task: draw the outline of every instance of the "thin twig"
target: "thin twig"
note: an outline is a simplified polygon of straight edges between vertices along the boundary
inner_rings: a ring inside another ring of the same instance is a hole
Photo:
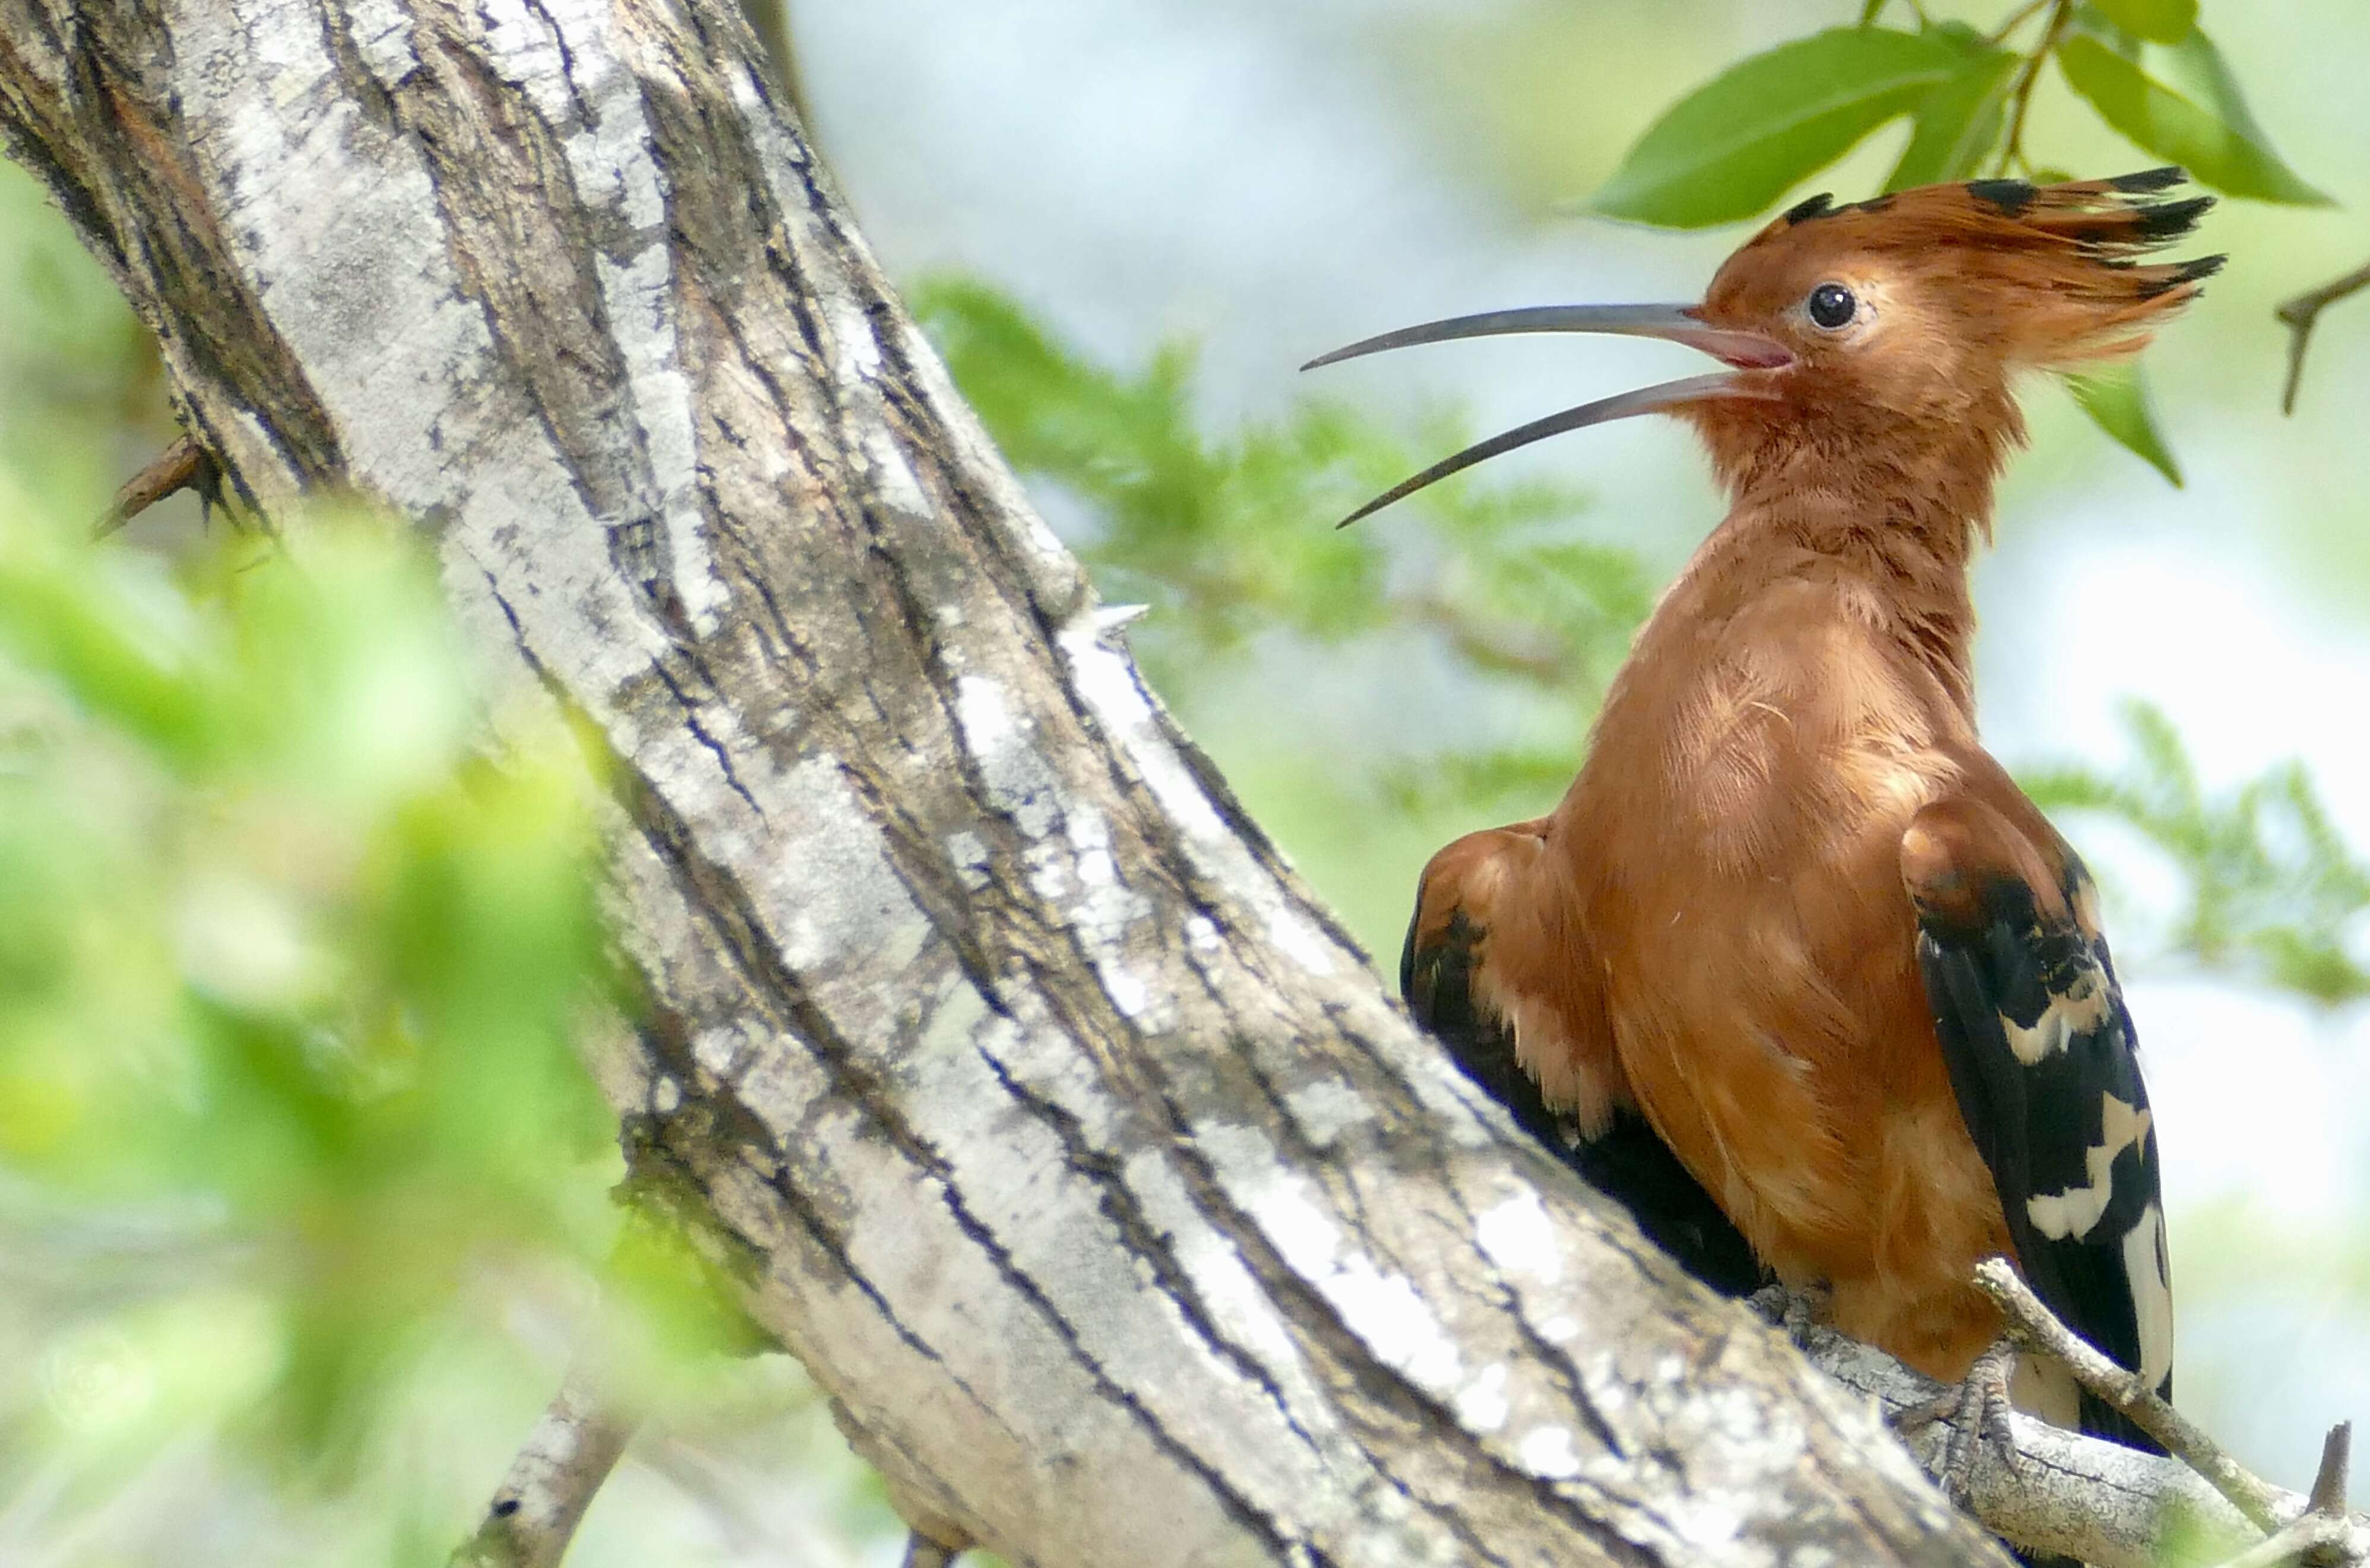
[[[2276,315],[2291,331],[2287,372],[2282,402],[2283,414],[2294,413],[2307,348],[2322,310],[2370,286],[2370,263],[2318,288],[2293,297],[2277,307]]]
[[[1978,1265],[1975,1284],[2006,1312],[2011,1332],[2030,1347],[2066,1366],[2081,1387],[2132,1419],[2176,1458],[2191,1467],[2268,1536],[2280,1529],[2280,1492],[2243,1468],[2201,1429],[2182,1416],[2134,1373],[2119,1366],[2074,1333],[2044,1306],[2003,1259],[1994,1258]]]
[[[212,460],[190,436],[183,434],[120,488],[110,504],[93,527],[93,538],[103,539],[159,501],[184,489],[196,489],[212,500],[220,481]]]
[[[2004,175],[2024,162],[2021,142],[2031,100],[2042,67],[2072,16],[2070,0],[2052,0],[2052,10],[2046,26],[2030,58],[2025,63],[2012,97],[2008,131],[1995,172]]]
[[[2053,0],[2029,0],[2028,4],[2020,6],[2008,17],[1987,38],[1986,41],[1996,45],[2002,42],[2027,20],[2051,4]]]
[[[556,1568],[590,1504],[622,1453],[638,1421],[610,1402],[586,1356],[581,1356],[563,1380],[562,1387],[523,1446],[499,1489],[477,1532],[453,1553],[448,1568]]]

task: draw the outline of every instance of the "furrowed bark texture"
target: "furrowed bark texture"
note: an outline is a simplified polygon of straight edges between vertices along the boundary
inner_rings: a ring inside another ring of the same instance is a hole
[[[496,686],[542,692],[591,722],[617,759],[621,907],[656,1020],[615,1089],[639,1173],[678,1196],[738,1268],[749,1310],[812,1368],[917,1523],[1032,1564],[1999,1564],[1996,1547],[1946,1506],[1870,1413],[1740,1310],[1700,1293],[1484,1104],[1389,1005],[1362,955],[1296,881],[1149,696],[1076,565],[1028,508],[787,124],[728,0],[0,0],[0,122],[156,330],[188,419],[243,498],[270,513],[314,486],[350,486],[414,519],[437,540],[451,596]]]

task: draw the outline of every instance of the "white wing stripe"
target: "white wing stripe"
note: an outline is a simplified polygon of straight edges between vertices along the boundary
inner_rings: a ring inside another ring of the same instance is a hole
[[[2138,1145],[2146,1136],[2152,1117],[2148,1110],[2137,1109],[2111,1093],[2103,1093],[2102,1098],[2102,1141],[2086,1150],[2085,1161],[2090,1179],[2087,1185],[2072,1186],[2054,1194],[2032,1196],[2027,1199],[2028,1216],[2035,1228],[2051,1240],[2086,1239],[2104,1213],[2112,1195],[2111,1165],[2123,1148]]]
[[[2036,1066],[2049,1055],[2065,1050],[2075,1036],[2094,1030],[2107,1019],[2111,993],[2103,974],[2095,965],[2087,967],[2064,991],[2053,992],[2047,1008],[2029,1029],[2004,1015],[2000,1019],[2005,1037],[2017,1059],[2027,1066]]]
[[[2162,1215],[2157,1205],[2151,1202],[2125,1237],[2123,1249],[2125,1273],[2129,1281],[2139,1334],[2141,1376],[2151,1388],[2159,1388],[2171,1370],[2173,1349],[2173,1311],[2169,1280],[2166,1276]]]

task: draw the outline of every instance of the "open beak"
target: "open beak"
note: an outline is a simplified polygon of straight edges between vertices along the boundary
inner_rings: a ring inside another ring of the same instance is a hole
[[[1685,378],[1566,409],[1477,443],[1421,472],[1365,504],[1336,525],[1342,528],[1441,479],[1489,459],[1557,434],[1633,416],[1721,398],[1771,398],[1778,395],[1768,378],[1744,372],[1780,369],[1793,362],[1793,354],[1777,340],[1756,334],[1708,326],[1692,306],[1667,304],[1542,306],[1490,312],[1426,323],[1369,338],[1308,361],[1304,371],[1386,349],[1480,337],[1518,333],[1576,332],[1656,338],[1689,345],[1727,362],[1731,372]]]

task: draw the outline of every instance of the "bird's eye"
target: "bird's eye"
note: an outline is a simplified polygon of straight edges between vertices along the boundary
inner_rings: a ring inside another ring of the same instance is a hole
[[[1808,315],[1816,326],[1828,330],[1839,329],[1851,322],[1857,313],[1858,302],[1852,291],[1840,283],[1830,282],[1821,284],[1812,291],[1807,301]]]

